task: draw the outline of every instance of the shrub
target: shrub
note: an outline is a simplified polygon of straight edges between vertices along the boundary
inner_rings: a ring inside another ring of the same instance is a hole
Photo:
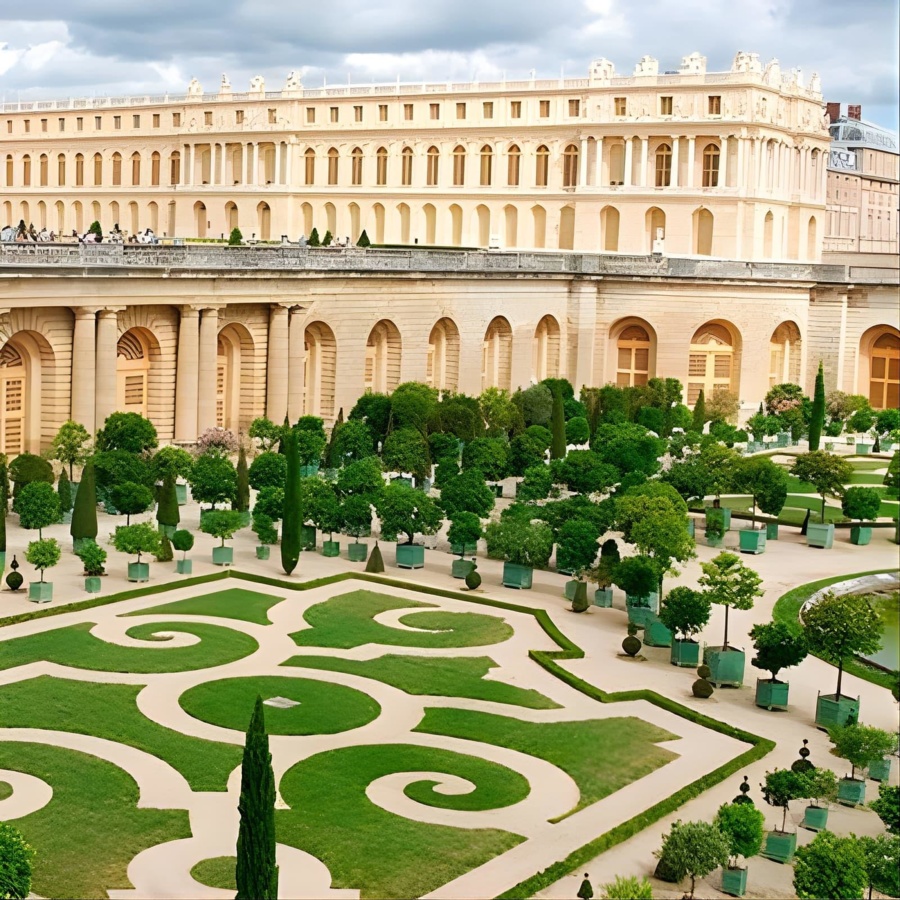
[[[271,488],[265,488],[258,492],[256,503],[254,506],[254,513],[259,512],[269,516],[274,521],[281,521],[284,511],[284,500],[285,492],[282,488],[273,487]]]
[[[233,227],[230,233],[228,241],[228,245],[233,246],[240,246],[243,242],[243,237],[242,233],[238,227]]]
[[[180,529],[175,531],[172,537],[172,544],[175,550],[183,553],[186,559],[186,553],[192,549],[194,545],[194,535],[190,532],[184,529]]]
[[[450,479],[442,489],[440,502],[447,515],[452,517],[454,513],[463,512],[473,513],[482,518],[487,517],[493,508],[495,501],[495,495],[487,486],[480,471],[473,469],[469,469]]]
[[[142,554],[154,554],[158,551],[161,541],[161,534],[149,523],[144,522],[131,525],[119,526],[115,529],[112,539],[113,545],[118,552],[137,555],[137,563],[140,563]]]
[[[553,533],[551,528],[544,523],[532,522],[514,517],[508,517],[498,522],[491,523],[486,530],[486,537],[496,553],[510,563],[533,568],[546,568],[553,549]]]
[[[606,491],[619,480],[619,473],[615,466],[603,462],[596,453],[590,450],[573,450],[563,458],[553,459],[550,466],[554,482],[558,484],[565,484],[568,489],[577,493],[587,494]]]
[[[51,538],[29,542],[25,555],[27,562],[40,571],[40,581],[44,582],[44,571],[58,564],[61,557],[61,551],[58,542]]]
[[[228,454],[238,451],[238,440],[233,431],[218,426],[208,428],[197,437],[197,451],[200,455],[211,453]]]
[[[632,597],[645,597],[658,589],[660,576],[659,565],[649,557],[637,555],[622,559],[615,568],[613,583]]]
[[[498,481],[506,476],[508,467],[509,445],[504,439],[486,437],[477,438],[466,445],[463,450],[462,461],[463,469],[477,469],[487,481]]]
[[[214,537],[220,538],[222,547],[226,540],[231,538],[244,525],[241,513],[236,510],[213,510],[206,513],[203,517],[200,524],[200,530]]]
[[[367,248],[371,246],[371,242],[369,238],[365,229],[363,229],[357,241],[356,246],[360,248]]]
[[[158,562],[168,562],[173,560],[173,550],[171,542],[166,534],[162,534],[159,547],[153,554]]]
[[[363,422],[350,420],[335,427],[332,436],[333,445],[332,452],[333,459],[329,463],[334,467],[339,467],[353,461],[374,456],[374,446],[371,429]],[[456,440],[451,438],[455,446]],[[442,437],[441,434],[434,437]]]
[[[86,460],[90,441],[90,434],[83,425],[72,420],[67,420],[59,429],[53,440],[51,447],[51,458],[61,462],[68,470],[69,479],[73,478],[73,465],[81,465]]]
[[[810,844],[798,847],[795,858],[793,884],[797,897],[801,900],[814,900],[827,897],[845,900],[861,900],[868,882],[866,860],[863,847],[855,837],[839,837],[827,829],[818,833]]]
[[[59,497],[51,484],[43,481],[29,483],[24,486],[14,506],[18,513],[21,527],[30,530],[37,530],[42,538],[42,529],[58,522],[61,514]]]
[[[569,419],[566,423],[565,430],[567,443],[571,445],[581,445],[589,442],[590,438],[590,429],[587,419],[579,416]]]
[[[249,483],[251,487],[258,491],[268,487],[275,487],[284,488],[287,469],[287,464],[285,455],[277,452],[265,451],[256,456],[249,468]]]
[[[451,545],[460,547],[459,554],[461,558],[465,555],[466,545],[475,544],[483,535],[483,531],[479,517],[472,512],[460,511],[451,515],[451,523],[448,530],[447,537]]]
[[[597,529],[589,522],[582,519],[574,518],[563,523],[557,535],[556,567],[560,570],[571,571],[580,581],[595,563],[599,550]]]
[[[158,436],[155,428],[150,420],[134,412],[115,412],[106,419],[104,426],[97,434],[97,447],[99,451],[121,450],[134,454],[140,454],[158,446]]]
[[[859,838],[866,862],[866,872],[870,898],[874,889],[888,897],[900,897],[900,836],[882,834],[875,837],[863,837]]]
[[[796,634],[784,623],[776,621],[754,625],[749,632],[757,655],[750,663],[755,667],[770,673],[772,682],[776,682],[778,673],[781,669],[796,666],[808,656],[808,647],[806,637],[803,633]]]
[[[261,545],[269,545],[277,543],[278,539],[278,532],[271,517],[261,512],[254,512],[252,519],[252,530],[257,536]]]
[[[653,900],[652,884],[646,877],[638,878],[634,876],[625,877],[617,875],[612,882],[602,885],[603,897],[607,900]]]
[[[130,516],[141,514],[150,508],[154,502],[154,497],[152,491],[143,485],[130,482],[124,482],[113,486],[110,492],[110,499],[117,510],[126,515],[126,524],[130,524]]]
[[[692,822],[682,823],[680,820],[673,824],[671,831],[664,836],[662,847],[654,854],[660,859],[660,865],[672,873],[676,881],[680,881],[687,876],[692,880],[688,897],[693,899],[696,879],[704,877],[716,869],[727,865],[730,847],[728,839],[716,826],[705,822]]]
[[[186,480],[189,476],[193,460],[192,455],[184,449],[171,445],[167,445],[156,452],[149,463],[154,482],[164,481],[166,477],[171,476],[175,479],[181,478]]]
[[[59,500],[61,512],[64,514],[72,510],[72,493],[70,481],[65,469],[61,472],[57,487],[57,493]]]
[[[9,898],[25,898],[31,894],[34,851],[17,828],[5,823],[0,823],[0,885],[2,885],[3,896]]]
[[[95,540],[98,532],[97,515],[96,505],[97,507],[94,463],[89,459],[83,470],[81,482],[75,500],[70,531],[71,536],[76,540],[87,539]]]
[[[764,816],[754,805],[746,803],[732,804],[720,806],[715,819],[715,824],[728,840],[732,868],[737,867],[740,856],[747,859],[758,854],[762,846],[764,831]]]
[[[15,500],[23,487],[31,482],[45,482],[52,485],[55,479],[52,467],[48,461],[39,456],[29,453],[21,453],[9,463],[8,470],[9,477],[14,483],[13,499],[14,498],[13,508],[16,512]]]
[[[881,783],[878,788],[878,798],[868,804],[874,810],[884,824],[889,834],[900,835],[900,786]]]
[[[849,487],[842,498],[842,508],[843,514],[852,520],[859,521],[874,521],[878,516],[881,504],[881,498],[877,490],[867,487]]]
[[[177,499],[174,476],[167,475],[159,489],[158,494],[157,520],[162,526],[175,527],[180,523],[180,514]]]
[[[549,467],[542,463],[528,468],[524,474],[524,478],[518,489],[517,497],[519,501],[526,502],[546,499],[552,486],[552,475]]]
[[[194,459],[189,480],[193,497],[199,503],[207,503],[212,508],[218,503],[232,502],[236,497],[237,481],[235,466],[224,456],[213,452],[203,454]]]
[[[155,483],[150,467],[141,456],[125,450],[109,450],[96,453],[93,458],[96,481],[102,492],[107,495],[114,485],[129,482],[150,487]]]
[[[513,395],[512,400],[520,410],[526,426],[535,425],[545,425],[549,423],[551,418],[553,402],[553,396],[549,387],[545,384],[541,383],[529,387],[524,390],[519,390]]]
[[[388,541],[398,540],[400,535],[405,535],[407,539],[405,543],[412,544],[416,534],[431,535],[437,533],[442,523],[441,510],[425,493],[401,484],[394,484],[387,487],[377,499],[375,504],[381,524],[381,536]]]

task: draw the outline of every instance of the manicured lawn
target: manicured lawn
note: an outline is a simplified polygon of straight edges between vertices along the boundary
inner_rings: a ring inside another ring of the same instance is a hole
[[[236,861],[236,856],[225,856],[204,860],[196,864],[191,870],[190,874],[197,881],[204,885],[209,887],[235,891],[236,887],[235,869]]]
[[[511,637],[514,629],[498,617],[477,613],[463,613],[439,611],[411,612],[400,619],[401,624],[425,631],[415,632],[389,627],[374,621],[374,617],[383,612],[399,609],[433,608],[433,604],[401,599],[366,590],[357,590],[310,607],[304,615],[304,620],[313,627],[290,635],[299,646],[315,646],[348,649],[371,643],[387,645],[438,648],[481,646],[499,643]]]
[[[862,472],[854,472],[850,479],[849,484],[854,485],[883,486],[884,474],[874,474]]]
[[[142,688],[138,685],[91,683],[41,676],[0,687],[0,705],[3,727],[38,728],[92,735],[140,749],[167,762],[183,775],[194,791],[225,791],[230,772],[241,764],[241,746],[209,741],[185,735],[162,726],[146,718],[136,706],[136,697]]]
[[[262,625],[270,624],[267,613],[271,607],[284,599],[240,588],[233,588],[169,603],[126,614],[130,616],[157,615],[161,614],[210,616],[240,620]]]
[[[884,459],[875,459],[864,457],[857,457],[848,459],[856,472],[869,472],[881,470],[886,470],[890,460]]]
[[[801,481],[800,479],[792,475],[788,475],[788,492],[792,494],[800,493],[807,494],[817,494],[816,490],[814,486],[806,482]]]
[[[257,641],[244,633],[216,625],[193,622],[168,622],[136,625],[128,629],[127,635],[138,640],[157,641],[157,646],[138,648],[108,643],[89,634],[95,623],[83,623],[0,642],[0,670],[44,660],[79,669],[142,674],[187,671],[222,665],[250,655],[258,649]],[[192,634],[200,638],[200,643],[193,646],[165,648],[165,639],[155,638],[155,633],[168,631]]]
[[[6,799],[12,795],[13,791],[12,787],[9,783],[4,781],[0,781],[0,800]]]
[[[266,727],[270,734],[293,735],[333,734],[361,727],[377,718],[381,710],[380,705],[366,694],[345,686],[311,679],[273,676],[222,679],[197,685],[180,696],[179,703],[188,714],[202,721],[242,732],[246,731],[257,695],[265,700],[278,697],[296,701],[299,705],[283,709],[266,705],[265,710]]]
[[[488,657],[441,658],[389,655],[366,661],[350,660],[309,655],[293,657],[285,665],[343,672],[377,680],[391,685],[408,694],[434,696],[464,697],[509,704],[535,709],[559,708],[558,704],[536,691],[494,680],[489,680],[485,677],[497,664]]]
[[[34,743],[0,742],[0,767],[33,775],[52,786],[53,796],[47,806],[13,822],[37,852],[34,864],[33,892],[43,897],[106,900],[108,890],[134,888],[127,876],[127,866],[138,853],[157,844],[190,837],[191,833],[187,811],[137,808],[139,793],[137,785],[127,773],[107,761],[72,750]]]
[[[803,524],[807,509],[813,509],[812,522],[819,522],[820,499],[816,496],[805,497],[798,495],[789,495],[785,505],[778,517],[778,521],[782,524],[799,526]],[[747,497],[723,497],[721,501],[722,506],[740,512],[751,513],[751,500]],[[826,502],[826,521],[840,521],[844,519],[842,511],[839,507],[830,506]]]
[[[282,777],[280,791],[290,811],[275,810],[278,841],[309,852],[325,863],[333,875],[332,887],[361,890],[361,898],[418,898],[522,842],[523,837],[497,829],[467,829],[422,823],[394,815],[373,804],[366,796],[366,787],[379,777],[398,772],[434,771],[450,773],[471,781],[478,787],[468,795],[442,795],[431,790],[428,781],[407,790],[408,795],[419,802],[446,809],[481,810],[507,806],[524,799],[530,790],[526,779],[512,770],[479,758],[435,748],[398,744],[349,747],[317,754],[296,764]]]
[[[672,740],[678,737],[642,720],[631,717],[569,722],[533,723],[481,712],[447,708],[430,708],[415,730],[496,744],[547,760],[569,774],[578,785],[581,794],[579,802],[569,814],[589,806],[674,759],[677,755],[669,750],[655,746],[657,742]]]

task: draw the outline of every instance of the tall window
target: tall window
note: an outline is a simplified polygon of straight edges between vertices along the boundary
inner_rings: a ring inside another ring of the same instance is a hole
[[[139,153],[135,152],[131,158],[132,167],[131,180],[132,185],[140,185],[141,181],[141,158]]]
[[[170,155],[170,185],[176,185],[180,183],[181,173],[181,167],[180,152],[176,151]]]
[[[732,337],[728,329],[718,323],[708,323],[696,332],[690,344],[687,405],[693,406],[697,401],[700,391],[708,398],[719,392],[732,390],[735,350]]]
[[[315,152],[311,147],[305,151],[304,157],[305,169],[305,176],[304,181],[306,185],[313,185],[315,181],[315,166],[316,156]]]
[[[40,186],[48,186],[49,172],[49,159],[46,154],[42,154],[40,158]]]
[[[650,376],[650,350],[651,346],[650,337],[646,329],[638,325],[630,325],[621,332],[617,342],[617,360],[616,383],[618,387],[629,387],[646,385]]]
[[[57,183],[61,186],[66,186],[66,158],[64,154],[58,154],[58,178]]]
[[[719,173],[720,151],[718,146],[714,144],[709,144],[704,148],[703,155],[703,170],[702,183],[703,187],[718,187]]]
[[[708,97],[708,115],[721,115],[721,95],[712,95]]]
[[[151,186],[159,186],[160,182],[160,155],[158,152],[154,152],[151,157]]]
[[[480,186],[490,186],[492,183],[492,164],[493,154],[490,146],[486,145],[482,147],[480,154]]]
[[[549,151],[546,146],[542,145],[536,150],[536,163],[535,182],[537,187],[546,187],[548,183],[549,161]]]
[[[121,186],[122,166],[122,158],[120,153],[117,152],[113,154],[112,161],[112,184],[115,186]]]
[[[660,96],[660,115],[667,116],[671,116],[673,113],[673,100],[672,96]]]
[[[388,154],[386,148],[382,147],[376,151],[376,184],[379,186],[385,186],[387,183],[387,174]]]
[[[14,185],[14,160],[12,155],[8,154],[6,158],[5,179],[6,186],[10,187]]]
[[[75,182],[76,186],[84,186],[84,156],[80,153],[75,156]]]
[[[354,186],[360,186],[362,183],[362,173],[363,155],[361,149],[357,147],[352,150],[351,155],[351,184]]]
[[[453,184],[456,186],[461,186],[465,184],[465,166],[466,150],[461,146],[457,146],[453,152]]]
[[[790,383],[798,383],[800,379],[801,351],[801,338],[799,330],[793,322],[787,322],[782,324],[773,332],[770,342],[770,362],[769,383],[770,387],[777,384]]]
[[[100,153],[96,153],[93,158],[94,170],[94,185],[98,186],[102,185],[103,171],[103,161]]]
[[[0,351],[0,448],[6,454],[19,454],[25,449],[24,441],[26,429],[25,415],[26,383],[26,364],[17,348],[8,341]]]
[[[668,187],[671,182],[672,152],[670,145],[664,143],[657,148],[656,155],[656,174],[655,185],[658,187]]]
[[[520,179],[520,169],[521,153],[519,147],[515,144],[510,146],[507,152],[507,182],[509,186],[518,186]]]
[[[439,172],[439,152],[437,148],[433,146],[427,150],[427,173],[426,182],[428,186],[435,186],[438,184]]]
[[[578,181],[579,155],[579,151],[575,144],[570,144],[565,148],[563,156],[564,165],[563,170],[563,187],[573,187],[577,185]]]
[[[404,147],[401,153],[401,184],[404,186],[411,186],[412,182],[413,154],[413,150],[408,147]]]
[[[29,155],[25,155],[22,162],[23,180],[23,186],[31,186],[31,159]]]
[[[337,185],[338,181],[338,152],[336,148],[331,148],[328,152],[328,185]]]

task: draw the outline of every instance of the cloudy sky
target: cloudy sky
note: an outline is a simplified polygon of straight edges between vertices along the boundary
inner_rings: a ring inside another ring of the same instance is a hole
[[[611,58],[620,74],[629,74],[641,55],[657,56],[661,70],[678,68],[681,56],[696,50],[707,56],[710,70],[727,70],[737,49],[759,53],[762,62],[778,57],[783,70],[801,66],[806,77],[819,71],[826,100],[862,103],[865,118],[896,129],[898,112],[898,0],[552,0],[207,0],[43,0],[38,4],[8,5],[0,24],[0,99],[182,92],[193,76],[208,90],[216,91],[223,72],[228,74],[235,90],[245,89],[251,77],[262,73],[270,90],[280,89],[289,70],[301,71],[305,86],[318,87],[323,83],[415,81],[522,79],[535,69],[538,78],[585,76],[591,58]]]

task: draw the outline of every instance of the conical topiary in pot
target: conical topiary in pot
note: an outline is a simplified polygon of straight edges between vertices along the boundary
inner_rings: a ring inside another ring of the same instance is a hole
[[[642,645],[642,641],[636,636],[638,628],[633,624],[628,624],[628,636],[622,641],[622,648],[625,654],[630,657],[634,657],[640,652]]]

